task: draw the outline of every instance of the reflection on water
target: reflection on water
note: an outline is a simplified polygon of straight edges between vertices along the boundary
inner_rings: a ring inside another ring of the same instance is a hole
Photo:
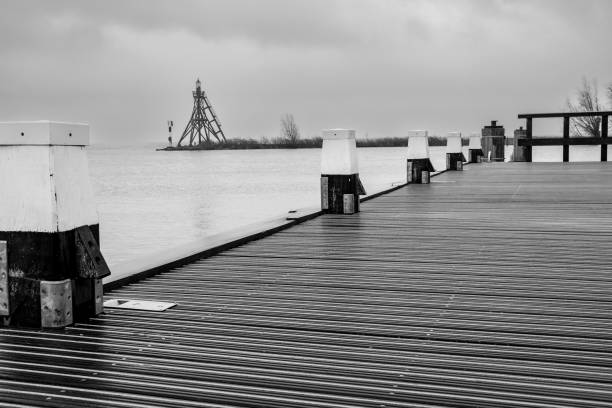
[[[320,149],[165,152],[157,152],[149,147],[106,148],[92,147],[89,152],[91,177],[99,206],[102,248],[110,262],[114,263],[188,242],[202,237],[286,214],[291,209],[319,205]],[[366,189],[371,192],[405,178],[404,148],[364,148],[358,150],[362,178]]]
[[[289,209],[319,205],[320,149],[171,152],[157,152],[150,147],[94,147],[89,150],[91,176],[100,214],[102,250],[111,264],[156,252],[203,237],[286,214]],[[368,193],[388,187],[392,182],[405,182],[405,147],[391,148],[358,148],[360,175]],[[570,149],[570,159],[575,160],[599,160],[599,146],[577,146]],[[534,161],[561,160],[561,147],[535,147],[533,151]],[[445,147],[431,147],[431,159],[437,170],[445,168]],[[511,155],[511,147],[506,152]]]

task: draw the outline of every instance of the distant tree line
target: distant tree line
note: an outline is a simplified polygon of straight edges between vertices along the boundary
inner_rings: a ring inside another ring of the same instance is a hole
[[[381,138],[375,138],[371,139],[367,138],[363,139],[357,139],[356,143],[358,147],[396,147],[407,146],[408,141],[408,137],[385,137]],[[446,138],[438,136],[428,136],[429,146],[446,146]],[[468,145],[468,139],[462,139],[464,145]]]
[[[259,140],[251,138],[247,139],[227,139],[227,141],[222,143],[199,146],[195,146],[191,149],[210,150],[226,150],[249,149],[276,149],[299,148],[320,148],[322,145],[322,137],[302,138],[292,140],[282,137],[278,138],[263,138]],[[356,143],[357,147],[403,147],[407,146],[408,137],[384,137],[382,138],[367,138],[363,139],[357,138]],[[446,146],[446,138],[437,136],[429,136],[429,146]],[[463,145],[468,145],[468,139],[463,139]]]
[[[276,138],[269,138],[263,137],[260,141],[252,138],[246,139],[228,139],[221,143],[204,144],[195,146],[182,146],[180,150],[227,150],[250,149],[276,149],[299,148],[320,148],[322,145],[322,138],[317,136],[309,138],[301,138],[299,130],[293,115],[288,113],[281,116],[280,125],[280,136]],[[369,138],[355,140],[357,147],[406,147],[408,142],[408,137],[395,137]],[[446,146],[446,138],[438,136],[429,136],[429,146]],[[463,138],[463,144],[467,146],[468,140]]]
[[[203,148],[207,150],[240,149],[276,149],[299,148],[320,148],[322,145],[322,140],[320,137],[292,140],[281,137],[275,138],[265,138],[265,137],[259,140],[251,138],[247,139],[233,139],[231,138],[222,143],[212,144]]]

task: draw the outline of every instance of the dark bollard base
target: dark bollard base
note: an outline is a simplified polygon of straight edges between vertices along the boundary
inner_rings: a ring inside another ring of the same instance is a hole
[[[338,214],[355,213],[359,212],[360,208],[359,195],[363,193],[358,173],[348,175],[329,175],[325,174],[321,175],[321,208],[324,213]],[[345,199],[350,201],[345,205]]]
[[[482,162],[482,158],[484,155],[482,149],[469,149],[469,162],[472,163],[480,163]]]
[[[465,162],[465,156],[461,153],[446,153],[446,158],[447,170],[456,171],[462,169],[458,169],[457,162],[461,162],[461,163]]]
[[[422,183],[422,175],[423,171],[434,172],[435,170],[429,158],[425,159],[407,159],[407,183]]]
[[[98,246],[99,238],[99,225],[92,225],[77,228],[69,231],[49,233],[43,232],[0,232],[0,243],[3,248],[0,263],[0,286],[8,287],[4,297],[0,296],[0,316],[4,317],[0,325],[41,328],[61,328],[78,321],[84,321],[102,312],[102,278],[110,273]]]

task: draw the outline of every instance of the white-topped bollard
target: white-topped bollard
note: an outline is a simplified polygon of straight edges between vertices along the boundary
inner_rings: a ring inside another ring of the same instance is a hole
[[[462,165],[465,160],[462,150],[462,140],[460,132],[449,132],[447,135],[447,143],[446,152],[447,166],[447,170],[462,170]]]
[[[428,134],[427,130],[408,131],[408,147],[407,170],[407,183],[420,183],[429,184],[429,174],[435,170],[430,160]],[[425,171],[426,173],[424,178],[423,176]]]
[[[470,163],[478,163],[482,162],[482,157],[484,156],[482,148],[481,139],[481,135],[478,133],[472,133],[469,138],[469,143],[468,147],[469,151],[469,159]]]
[[[99,222],[89,179],[88,162],[85,148],[89,143],[89,126],[84,124],[39,121],[35,122],[0,122],[0,188],[2,195],[0,202],[0,293],[0,322],[4,325],[58,328],[103,312],[102,278],[111,274],[99,248]]]
[[[355,130],[339,129],[329,129],[322,132],[323,141],[321,167],[321,208],[325,213],[348,214],[359,212],[359,195],[366,194],[359,178],[355,134]]]

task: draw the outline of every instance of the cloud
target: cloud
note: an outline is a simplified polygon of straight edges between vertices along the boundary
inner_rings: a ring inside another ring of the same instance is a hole
[[[17,29],[16,39],[43,38],[46,34],[46,29],[63,29],[71,34],[79,26],[87,26],[92,33],[110,25],[122,26],[137,31],[149,32],[154,31],[161,32],[186,31],[205,40],[231,40],[242,39],[255,42],[261,45],[322,45],[331,43],[342,44],[351,41],[353,30],[347,24],[339,3],[317,0],[305,2],[290,2],[279,0],[245,1],[240,0],[210,1],[185,0],[181,1],[139,0],[96,2],[64,1],[26,1],[9,8],[4,14],[3,24],[12,31]],[[24,26],[33,28],[37,26],[43,30],[18,30]]]
[[[171,118],[182,127],[191,110],[190,90],[199,75],[230,137],[277,136],[280,115],[291,111],[306,135],[316,134],[322,127],[351,126],[372,136],[401,135],[411,128],[427,128],[440,134],[452,129],[474,131],[491,119],[499,119],[510,128],[519,124],[515,115],[521,111],[559,109],[584,75],[599,78],[602,85],[611,80],[612,55],[605,52],[612,29],[607,19],[612,13],[612,2],[464,0],[364,1],[337,0],[299,1],[265,0],[187,1],[134,0],[97,2],[27,0],[3,4],[0,27],[0,120],[47,118],[90,122],[97,141],[164,140],[164,121]]]

